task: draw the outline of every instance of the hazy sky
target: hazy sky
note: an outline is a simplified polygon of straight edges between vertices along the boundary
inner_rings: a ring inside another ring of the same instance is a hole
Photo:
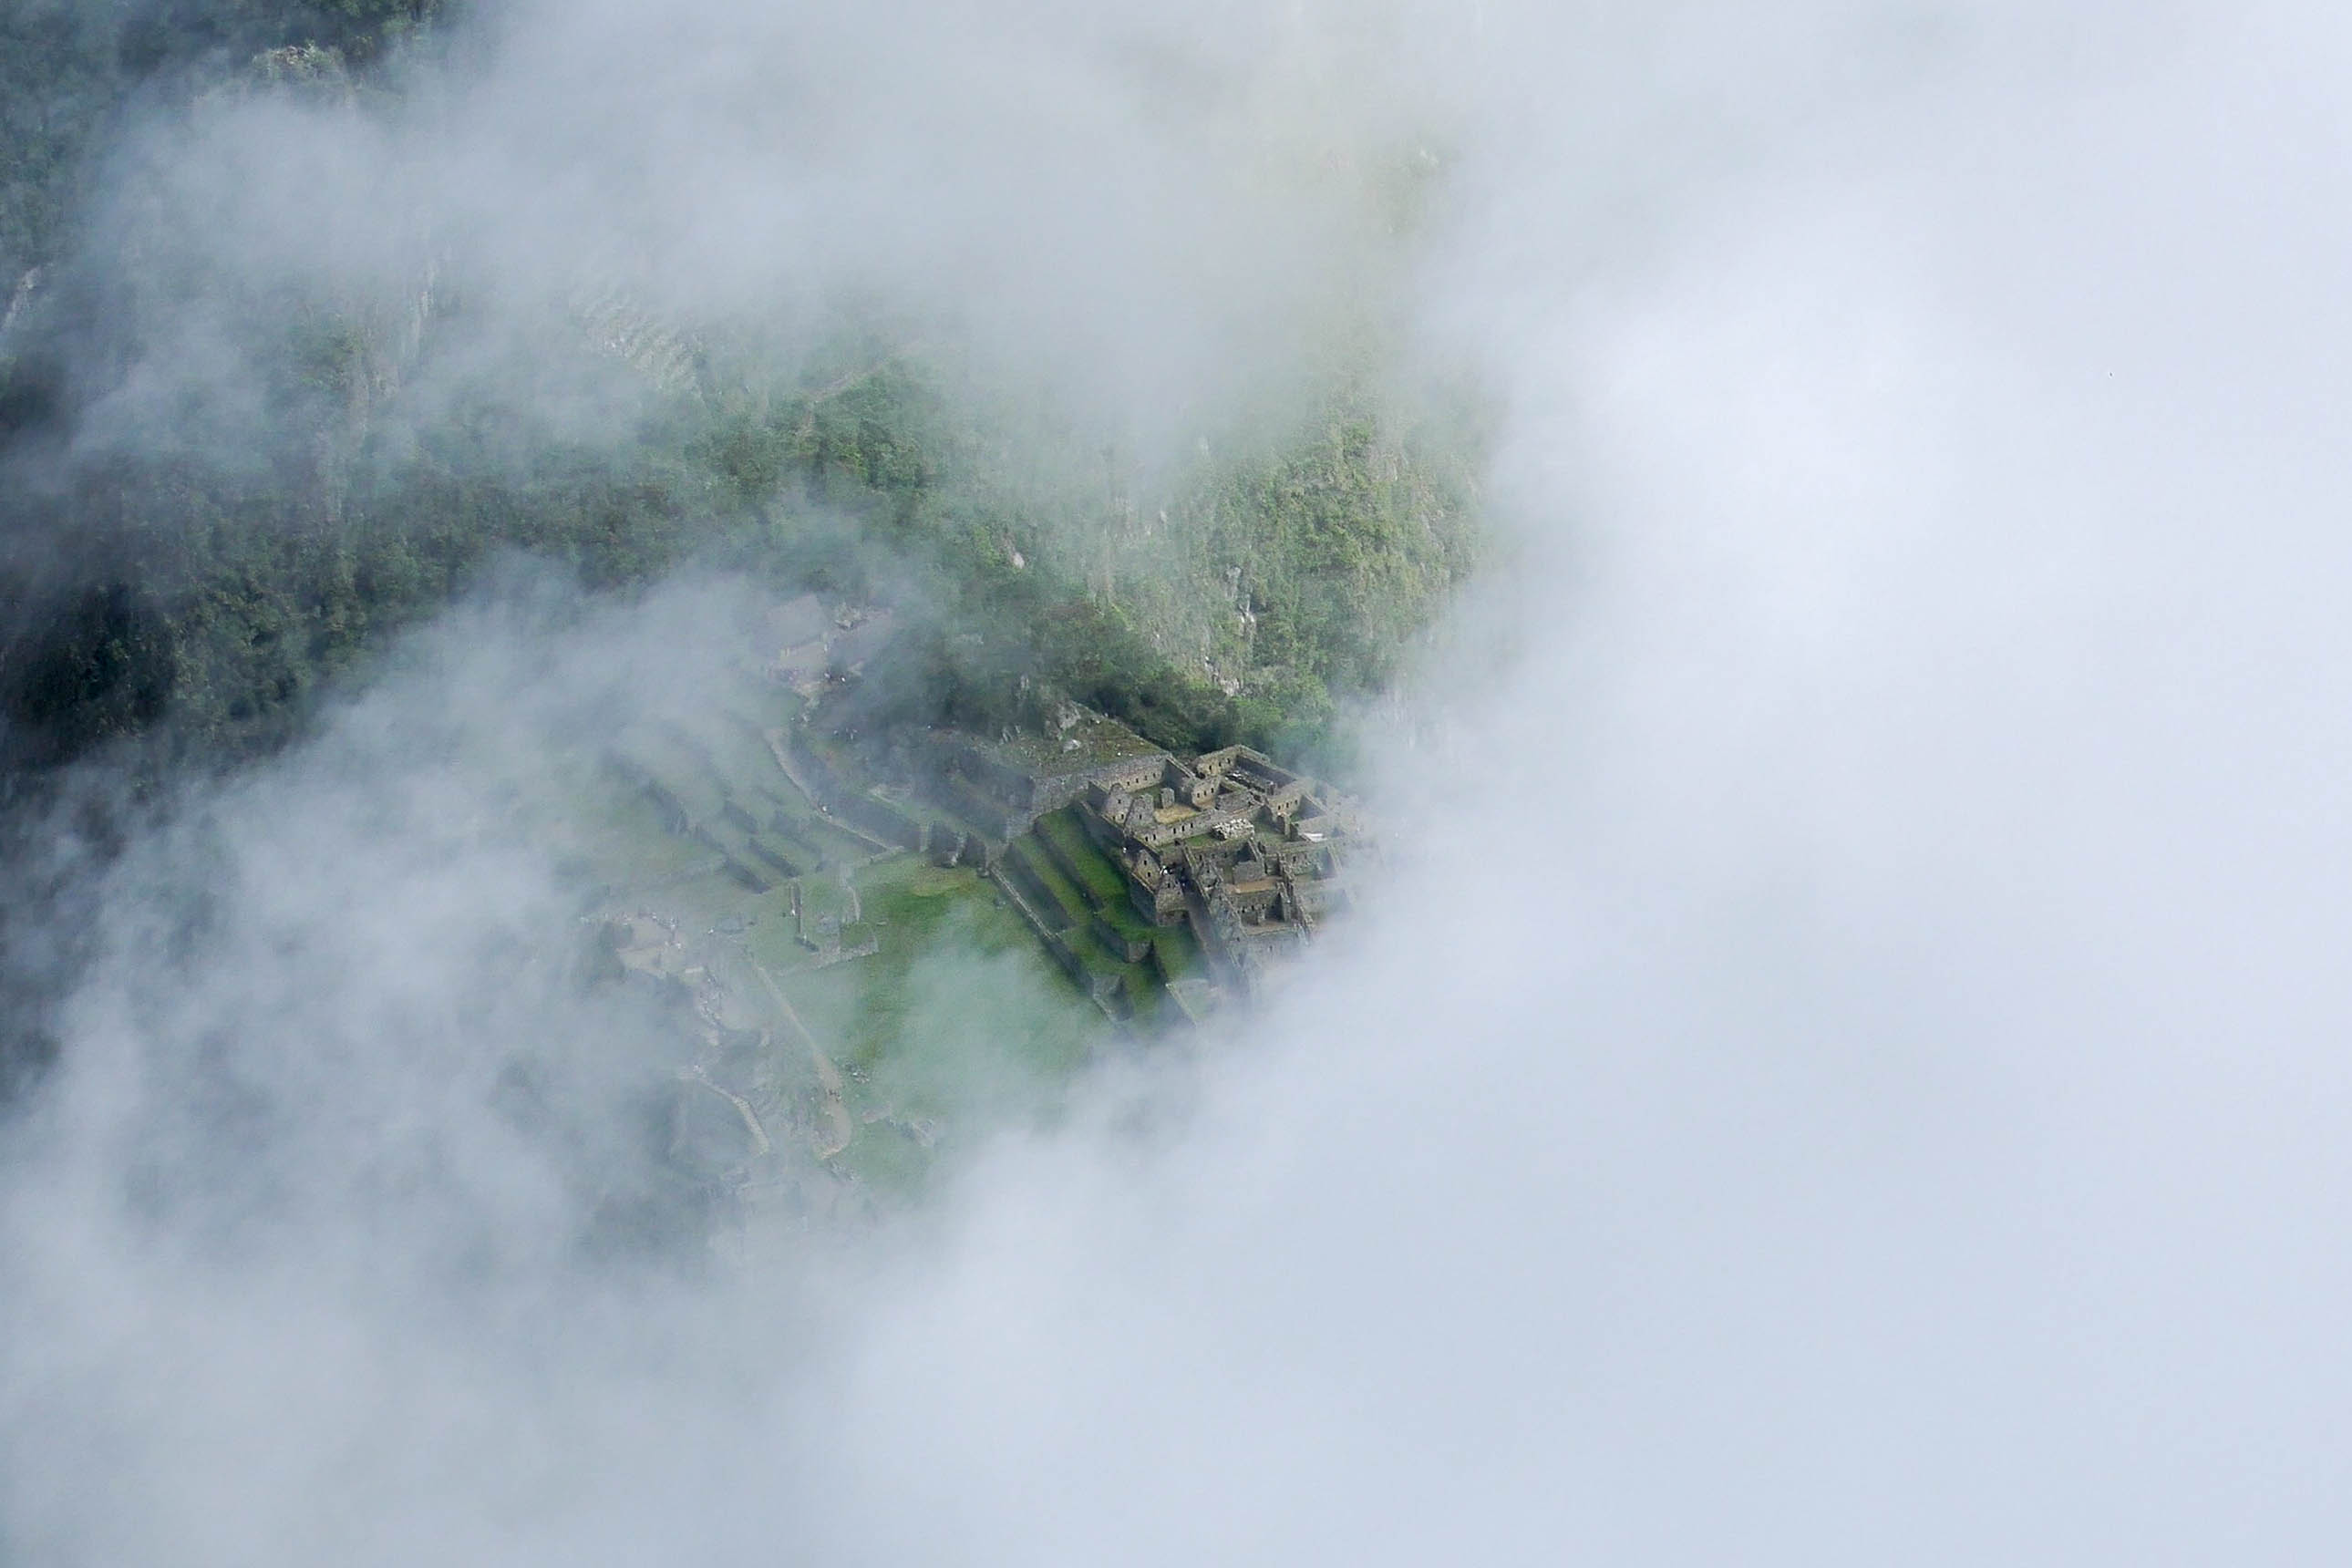
[[[1488,494],[1512,544],[1384,785],[1402,865],[1383,905],[1275,1016],[1192,1062],[1119,1079],[1061,1135],[1004,1146],[920,1215],[844,1247],[772,1237],[743,1279],[671,1287],[592,1272],[552,1242],[599,1144],[596,1053],[582,1047],[565,1160],[502,1133],[481,1065],[501,1043],[596,1036],[551,984],[510,983],[491,956],[556,907],[548,868],[467,814],[481,782],[601,701],[602,649],[693,623],[690,599],[570,633],[460,616],[316,743],[228,788],[173,840],[138,847],[110,889],[111,947],[69,1010],[67,1068],[0,1175],[0,1536],[25,1563],[2306,1563],[2350,1550],[2352,1100],[2346,487],[2352,184],[2346,26],[2322,7],[1859,4],[1215,12],[1187,46],[1265,77],[1250,128],[1314,107],[1342,146],[1424,125],[1457,162],[1412,310],[1432,356],[1479,364],[1504,413]],[[1289,310],[1321,264],[1266,259],[1224,154],[1184,153],[1208,110],[1166,107],[1177,132],[1066,141],[1067,128],[1129,122],[1101,66],[1156,26],[1083,6],[770,9],[701,4],[657,23],[612,6],[537,28],[467,112],[526,118],[545,83],[627,81],[633,110],[555,203],[678,201],[692,222],[785,225],[761,195],[696,207],[713,136],[743,192],[824,188],[831,253],[993,274],[941,298],[1157,384],[1192,374],[1167,308],[1229,324]],[[773,96],[822,155],[726,136],[768,61],[829,61]],[[157,916],[207,889],[207,947],[175,960]],[[1072,297],[1014,283],[1031,252],[1049,279],[1153,261]],[[748,261],[714,268],[708,299],[765,284]],[[226,1080],[225,1103],[175,1101],[175,1087]]]

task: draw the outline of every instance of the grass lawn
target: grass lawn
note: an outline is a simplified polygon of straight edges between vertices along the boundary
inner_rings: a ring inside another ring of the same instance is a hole
[[[1085,892],[1099,908],[1127,908],[1126,879],[1121,871],[1092,841],[1078,820],[1073,806],[1040,817],[1035,830],[1052,844],[1061,863],[1077,877]]]

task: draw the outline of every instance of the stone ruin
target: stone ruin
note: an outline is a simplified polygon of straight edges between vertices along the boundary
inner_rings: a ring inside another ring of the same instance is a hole
[[[1094,780],[1080,798],[1082,821],[1126,878],[1136,913],[1160,926],[1190,921],[1212,963],[1246,995],[1262,991],[1276,962],[1309,943],[1322,921],[1349,904],[1350,868],[1372,846],[1357,804],[1318,780],[1286,769],[1255,749],[1234,745],[1187,760],[1169,755],[1155,769],[1139,763]]]
[[[1187,1016],[1198,1016],[1222,994],[1256,994],[1349,899],[1353,868],[1377,847],[1358,804],[1326,784],[1240,744],[1188,757],[1153,744],[1108,716],[1025,681],[1017,720],[992,735],[948,725],[827,736],[821,709],[765,737],[781,768],[841,827],[883,849],[907,847],[945,865],[971,864],[996,878],[1073,977],[1116,1014],[1102,969],[1080,962],[1090,940],[1118,963],[1139,963],[1139,939],[1125,910],[1099,919],[1119,894],[1105,880],[1093,913],[1074,905],[1056,911],[1048,889],[1027,885],[1021,873],[1032,857],[1007,853],[1032,837],[1080,884],[1084,844],[1055,843],[1044,827],[1071,814],[1116,874],[1141,928],[1187,926],[1208,966],[1207,978],[1182,977],[1163,963],[1157,972]],[[854,683],[866,658],[895,627],[888,610],[827,610],[811,595],[773,607],[761,627],[769,676],[810,696]]]

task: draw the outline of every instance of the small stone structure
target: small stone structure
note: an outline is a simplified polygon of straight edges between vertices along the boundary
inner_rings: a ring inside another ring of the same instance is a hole
[[[1027,831],[1038,817],[1069,805],[1097,785],[1134,785],[1159,778],[1173,759],[1108,717],[1064,702],[1056,721],[1043,731],[1006,731],[992,742],[955,729],[924,731],[916,748],[929,793],[942,806],[992,836],[1009,839]]]

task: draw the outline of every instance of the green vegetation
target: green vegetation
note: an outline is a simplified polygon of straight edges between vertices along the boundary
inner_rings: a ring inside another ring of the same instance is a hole
[[[1165,982],[1198,977],[1205,973],[1205,964],[1198,943],[1188,928],[1154,928],[1151,938],[1155,963]]]
[[[846,597],[921,604],[927,613],[901,652],[896,717],[989,721],[1013,701],[1024,678],[1046,680],[1167,746],[1198,750],[1240,740],[1343,771],[1336,722],[1349,700],[1377,690],[1472,563],[1475,419],[1387,393],[1372,350],[1342,353],[1286,422],[1204,427],[1187,462],[1145,468],[1061,408],[974,384],[884,320],[844,318],[829,340],[781,372],[748,332],[708,342],[614,298],[593,310],[632,330],[530,342],[502,366],[471,352],[503,324],[474,319],[462,287],[418,281],[373,300],[207,274],[155,286],[204,293],[253,383],[242,426],[164,426],[74,455],[63,483],[8,487],[0,521],[15,538],[73,541],[69,555],[0,564],[0,592],[25,609],[0,651],[0,703],[36,762],[145,735],[178,754],[230,755],[275,744],[385,640],[521,553],[600,592],[625,592],[695,560]],[[0,460],[50,461],[108,386],[91,365],[135,362],[152,326],[100,310],[121,242],[77,254],[77,204],[131,94],[168,79],[147,108],[167,113],[226,85],[245,95],[367,88],[354,112],[393,114],[399,75],[385,68],[455,8],[442,0],[233,0],[101,13],[71,6],[20,8],[0,23],[0,310],[26,303],[0,355]],[[600,415],[565,426],[540,411],[548,387]],[[1425,187],[1429,171],[1412,163],[1399,190]]]
[[[555,790],[517,826],[562,847],[581,880],[592,925],[651,920],[677,941],[667,968],[675,1037],[656,1051],[709,1065],[753,1108],[787,1163],[813,1156],[876,1194],[905,1191],[919,1182],[938,1156],[936,1144],[992,1125],[1053,1114],[1069,1078],[1097,1046],[1108,1025],[1102,1012],[1060,969],[994,883],[971,866],[940,867],[912,852],[885,853],[845,832],[793,785],[764,744],[748,742],[761,721],[781,721],[791,701],[763,682],[740,679],[684,705],[677,722],[656,718],[589,742],[613,748],[595,762],[567,749]],[[727,858],[766,869],[746,848],[782,816],[811,858],[806,870],[754,885],[730,870]],[[693,1043],[711,1025],[761,1040],[751,1058],[734,1046]],[[1120,984],[1125,968],[1099,952],[1091,962]],[[1070,888],[1072,918],[1084,918],[1087,901]]]
[[[1006,707],[1021,677],[1046,679],[1168,746],[1196,751],[1241,741],[1325,761],[1336,701],[1379,687],[1410,634],[1431,618],[1468,562],[1467,521],[1363,414],[1283,457],[1212,470],[1166,559],[1135,562],[1127,579],[1092,589],[1059,565],[1072,547],[961,460],[969,447],[914,365],[898,365],[840,394],[788,400],[759,423],[687,401],[655,410],[620,444],[594,448],[538,439],[517,416],[487,408],[473,430],[438,431],[397,459],[360,433],[331,499],[316,475],[236,476],[176,464],[93,474],[80,522],[99,523],[114,557],[100,605],[69,601],[37,639],[54,655],[14,660],[13,714],[56,735],[67,752],[170,716],[183,742],[236,746],[272,741],[316,693],[396,629],[443,604],[509,551],[548,561],[592,589],[627,589],[696,558],[849,596],[908,597],[935,609],[910,643],[898,700],[983,723]]]
[[[268,81],[284,80],[288,53],[341,70],[373,68],[423,37],[457,5],[438,0],[167,0],[161,4],[108,6],[70,4],[12,5],[0,9],[0,309],[25,269],[57,260],[68,238],[71,215],[93,158],[103,154],[106,134],[134,93],[184,94],[248,69]]]
[[[1147,1027],[1160,1022],[1161,982],[1171,973],[1155,957],[1164,934],[1134,914],[1120,874],[1084,834],[1072,809],[1045,816],[1031,832],[1013,841],[1006,851],[1004,871],[1012,882],[1030,896],[1045,921],[1056,928],[1054,937],[1076,963],[1089,988],[1102,987],[1105,1003],[1130,1015]],[[1199,953],[1187,933],[1181,947],[1170,942],[1181,975],[1199,971]]]
[[[393,121],[404,72],[457,0],[171,0],[121,8],[35,5],[0,16],[0,777],[114,749],[152,771],[232,764],[295,738],[321,703],[364,682],[400,632],[501,581],[623,599],[694,565],[838,605],[894,606],[898,634],[841,699],[842,724],[875,731],[949,720],[986,736],[1063,692],[1184,753],[1244,742],[1344,773],[1344,711],[1381,689],[1474,561],[1477,417],[1401,396],[1370,349],[1340,353],[1274,418],[1218,413],[1139,455],[1074,409],[980,381],[944,340],[845,306],[814,344],[768,353],[761,331],[657,321],[623,291],[582,308],[554,282],[525,308],[467,286],[463,260],[385,258],[374,288],[247,277],[227,261],[173,261],[170,232],[202,220],[134,185],[106,212],[93,176],[118,179],[130,104],[170,132],[274,96]],[[689,714],[655,713],[625,736],[566,736],[532,758],[555,778],[526,829],[578,874],[586,914],[669,922],[701,984],[761,1021],[692,1014],[681,973],[629,972],[680,1014],[674,1062],[722,1061],[747,1033],[797,1075],[776,1122],[813,1147],[846,1113],[857,1131],[825,1159],[880,1187],[911,1182],[928,1163],[931,1121],[1045,1110],[1118,1015],[1147,1030],[1168,1018],[1164,982],[1206,972],[1191,931],[1150,926],[1072,812],[1051,814],[1004,852],[1002,887],[972,868],[887,854],[791,784],[761,735],[799,717],[797,701],[762,681]],[[817,726],[801,739],[845,779],[864,770]],[[205,349],[179,363],[174,310],[203,318]],[[962,829],[936,805],[907,802],[914,821]],[[1055,929],[1042,944],[1004,887]],[[168,395],[121,396],[147,370]]]
[[[1087,837],[1073,808],[1066,807],[1041,817],[1035,829],[1055,862],[1081,885],[1091,900],[1097,906],[1118,906],[1125,904],[1125,882],[1119,872]]]

